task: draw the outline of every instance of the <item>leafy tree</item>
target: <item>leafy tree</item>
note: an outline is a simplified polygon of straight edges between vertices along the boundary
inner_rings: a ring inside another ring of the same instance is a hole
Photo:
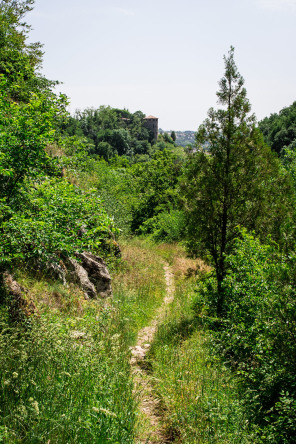
[[[7,80],[0,75],[0,121],[1,125],[0,142],[0,198],[5,198],[8,204],[16,193],[25,178],[34,177],[42,171],[48,171],[51,167],[51,160],[46,151],[46,147],[48,143],[53,143],[55,139],[55,132],[56,122],[60,116],[64,114],[65,97],[54,99],[51,93],[46,94],[46,92],[32,95],[28,103],[17,103],[12,101],[7,90]]]
[[[172,131],[171,134],[171,136],[170,136],[174,143],[176,140],[176,135],[175,131]]]
[[[156,151],[150,161],[142,163],[138,163],[133,166],[132,171],[136,179],[135,187],[137,191],[138,198],[135,204],[134,203],[132,224],[131,225],[132,231],[140,233],[151,233],[158,224],[158,215],[163,212],[168,212],[179,207],[179,200],[176,188],[181,171],[182,164],[178,158],[172,153],[166,149],[163,151]]]
[[[187,232],[188,246],[193,253],[201,255],[210,260],[214,266],[218,285],[217,313],[221,315],[224,308],[224,294],[222,288],[222,283],[226,273],[225,257],[232,251],[237,225],[241,225],[249,229],[254,229],[260,234],[272,233],[275,237],[279,237],[279,231],[286,216],[287,207],[285,193],[290,193],[291,189],[279,162],[264,143],[261,133],[255,126],[255,116],[250,114],[250,106],[244,86],[244,80],[238,71],[234,61],[234,49],[231,48],[227,57],[224,57],[225,65],[225,73],[219,83],[220,88],[217,94],[219,103],[225,107],[217,110],[210,109],[206,120],[199,128],[196,136],[197,152],[190,154],[187,166],[181,186],[184,194],[187,217]]]
[[[42,46],[39,42],[27,44],[27,35],[31,27],[23,22],[23,18],[32,8],[35,0],[0,0],[0,74],[3,74],[7,79],[10,91],[10,95],[16,100],[21,101],[28,100],[31,91],[35,92],[42,91],[51,87],[57,83],[49,81],[36,72],[40,68],[42,61]]]

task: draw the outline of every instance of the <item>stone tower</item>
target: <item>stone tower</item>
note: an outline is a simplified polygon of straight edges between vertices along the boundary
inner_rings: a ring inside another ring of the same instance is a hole
[[[154,140],[157,140],[158,134],[158,118],[150,115],[150,116],[144,118],[144,127],[151,131]]]

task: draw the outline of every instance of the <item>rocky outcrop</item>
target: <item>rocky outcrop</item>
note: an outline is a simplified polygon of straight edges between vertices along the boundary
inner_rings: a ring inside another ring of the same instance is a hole
[[[103,259],[88,252],[84,252],[75,256],[80,259],[82,267],[86,270],[90,281],[95,287],[95,289],[99,296],[104,298],[112,296],[111,277],[108,270],[107,266]]]
[[[71,258],[66,261],[66,265],[67,271],[65,280],[74,282],[81,286],[86,298],[94,299],[112,297],[111,277],[106,264],[103,259],[88,252],[76,253],[76,259]]]
[[[69,282],[73,282],[81,287],[87,299],[95,299],[112,297],[111,277],[106,264],[102,258],[87,252],[76,253],[75,258],[62,258],[59,263],[49,262],[46,266],[46,271],[52,279],[61,281],[66,287]]]
[[[90,281],[87,271],[74,259],[69,259],[70,264],[72,265],[72,269],[68,272],[67,277],[72,281],[80,285],[83,291],[86,298],[87,299],[91,298],[92,299],[96,299],[98,295],[97,294],[94,284]]]
[[[6,297],[8,304],[9,315],[12,321],[17,322],[22,321],[26,318],[28,318],[34,314],[37,314],[37,310],[35,304],[31,301],[27,300],[25,296],[27,294],[27,290],[24,287],[20,286],[10,273],[6,271],[3,275],[3,286],[5,291]]]
[[[46,271],[49,276],[55,280],[60,280],[64,284],[62,285],[67,286],[66,276],[67,274],[67,269],[63,261],[60,261],[60,263],[52,262],[48,262],[43,269],[45,268]]]

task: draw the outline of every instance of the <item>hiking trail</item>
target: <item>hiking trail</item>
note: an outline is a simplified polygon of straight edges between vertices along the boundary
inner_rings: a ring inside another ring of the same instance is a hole
[[[145,360],[154,338],[158,326],[165,316],[168,305],[173,301],[175,289],[174,282],[174,276],[171,268],[168,263],[164,263],[164,268],[166,287],[166,294],[162,304],[158,309],[155,317],[150,324],[139,331],[136,343],[131,349],[131,364],[134,377],[134,393],[139,396],[140,410],[144,418],[145,424],[144,436],[138,437],[136,441],[137,444],[160,444],[170,442],[166,437],[160,421],[161,415],[160,400],[155,393],[153,387],[153,376],[147,370],[147,366]]]

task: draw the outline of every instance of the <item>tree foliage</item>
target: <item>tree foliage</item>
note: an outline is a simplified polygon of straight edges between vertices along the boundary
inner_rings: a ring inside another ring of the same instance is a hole
[[[41,66],[43,53],[42,46],[39,42],[33,43],[27,43],[27,38],[30,27],[23,19],[26,14],[33,9],[34,0],[0,0],[0,73],[6,77],[10,92],[11,97],[15,100],[20,101],[28,101],[31,91],[38,92],[43,91],[51,87],[56,83],[48,80],[38,74],[38,70]]]
[[[62,126],[63,132],[71,136],[76,135],[84,137],[89,143],[89,153],[98,155],[107,160],[117,155],[122,156],[124,155],[130,157],[147,153],[151,147],[149,131],[144,127],[144,119],[145,115],[142,112],[138,111],[133,114],[126,110],[122,110],[109,107],[102,106],[98,109],[89,108],[82,111],[76,111],[75,115],[66,120]]]
[[[197,151],[190,155],[181,187],[183,191],[187,216],[187,237],[190,250],[194,253],[210,259],[215,268],[218,287],[217,311],[220,315],[224,308],[224,300],[222,284],[226,271],[225,257],[232,251],[237,224],[262,234],[271,233],[276,236],[285,219],[287,208],[285,193],[290,193],[290,188],[279,162],[264,143],[260,131],[256,128],[254,115],[250,114],[250,106],[244,86],[244,80],[238,71],[234,61],[234,49],[231,48],[227,57],[224,57],[225,65],[225,73],[219,83],[218,102],[224,107],[217,110],[211,108],[208,113],[208,117],[200,127],[196,135]],[[204,145],[208,145],[206,151]]]
[[[259,127],[263,134],[265,142],[276,152],[279,154],[282,152],[283,148],[291,144],[296,141],[296,100],[291,106],[283,108],[278,114],[275,113],[259,122]]]
[[[1,126],[0,143],[0,168],[6,173],[2,175],[0,169],[0,199],[4,197],[7,203],[14,197],[25,178],[33,178],[41,172],[48,172],[52,166],[52,161],[46,152],[46,145],[55,142],[55,129],[57,121],[64,113],[65,98],[62,96],[59,98],[45,92],[37,94],[33,94],[28,102],[20,103],[12,101],[9,97],[9,92],[6,79],[0,75],[0,122]]]
[[[30,27],[22,22],[24,15],[31,10],[33,1],[29,0],[19,1],[3,0],[1,4],[0,19],[0,151],[0,244],[1,266],[13,266],[21,260],[26,261],[33,259],[41,261],[52,260],[56,261],[60,255],[71,255],[82,249],[98,250],[104,239],[109,238],[115,231],[113,223],[104,210],[102,200],[94,192],[83,192],[61,178],[61,168],[58,161],[51,156],[49,146],[55,145],[59,139],[58,129],[68,116],[65,107],[67,101],[64,96],[57,97],[50,88],[51,82],[43,81],[36,71],[42,61],[41,44],[29,45],[25,41]]]
[[[137,200],[134,205],[132,222],[131,227],[133,232],[142,233],[150,233],[159,229],[159,218],[161,213],[168,212],[179,209],[179,201],[177,189],[178,178],[180,175],[182,164],[178,158],[168,150],[156,151],[152,158],[149,162],[135,164],[132,169],[134,175],[136,180],[134,185],[137,191]]]

